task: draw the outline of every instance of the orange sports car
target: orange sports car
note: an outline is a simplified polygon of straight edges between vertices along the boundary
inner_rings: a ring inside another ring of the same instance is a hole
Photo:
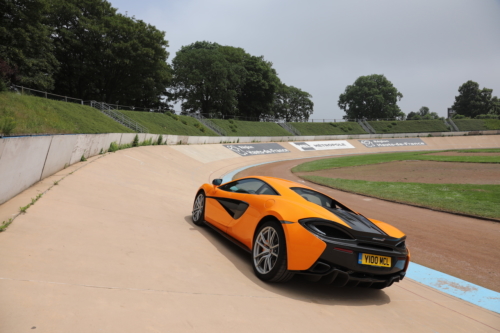
[[[206,224],[252,254],[252,262],[255,273],[262,280],[273,282],[286,282],[296,274],[302,274],[312,281],[320,281],[338,286],[362,286],[383,289],[404,278],[410,259],[410,253],[405,244],[406,235],[387,223],[367,218],[328,196],[304,185],[287,180],[270,177],[252,176],[235,180],[222,184],[222,179],[216,179],[210,184],[203,184],[197,192],[194,203],[192,216],[193,222],[197,225]]]

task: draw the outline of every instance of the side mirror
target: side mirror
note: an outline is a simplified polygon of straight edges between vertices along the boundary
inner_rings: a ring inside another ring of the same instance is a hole
[[[221,179],[214,179],[212,182],[212,184],[217,186],[221,185],[223,180]]]

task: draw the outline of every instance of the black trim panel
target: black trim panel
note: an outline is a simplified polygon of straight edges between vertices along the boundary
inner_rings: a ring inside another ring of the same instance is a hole
[[[251,253],[251,249],[250,249],[245,245],[236,239],[219,229],[206,221],[205,220],[205,224],[217,232],[225,238],[227,239],[242,249],[249,253]]]
[[[237,219],[241,217],[245,212],[248,209],[249,205],[247,202],[242,201],[233,199],[216,197],[211,196],[206,198],[212,198],[218,201],[219,203],[233,219]]]

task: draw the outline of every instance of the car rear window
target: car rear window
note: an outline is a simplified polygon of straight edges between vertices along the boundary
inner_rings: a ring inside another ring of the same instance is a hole
[[[312,202],[323,207],[330,208],[335,208],[335,204],[334,200],[322,194],[308,189],[296,187],[292,187],[291,190],[298,194],[304,199],[308,201]]]

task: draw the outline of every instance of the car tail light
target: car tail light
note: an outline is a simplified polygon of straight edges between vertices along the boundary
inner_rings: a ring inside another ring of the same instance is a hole
[[[406,261],[404,269],[405,273],[407,270],[409,265],[411,254],[410,256],[410,251],[407,247],[408,254],[406,258]]]
[[[334,250],[335,250],[351,254],[353,254],[353,251],[351,250],[346,249],[342,248],[335,247]]]

